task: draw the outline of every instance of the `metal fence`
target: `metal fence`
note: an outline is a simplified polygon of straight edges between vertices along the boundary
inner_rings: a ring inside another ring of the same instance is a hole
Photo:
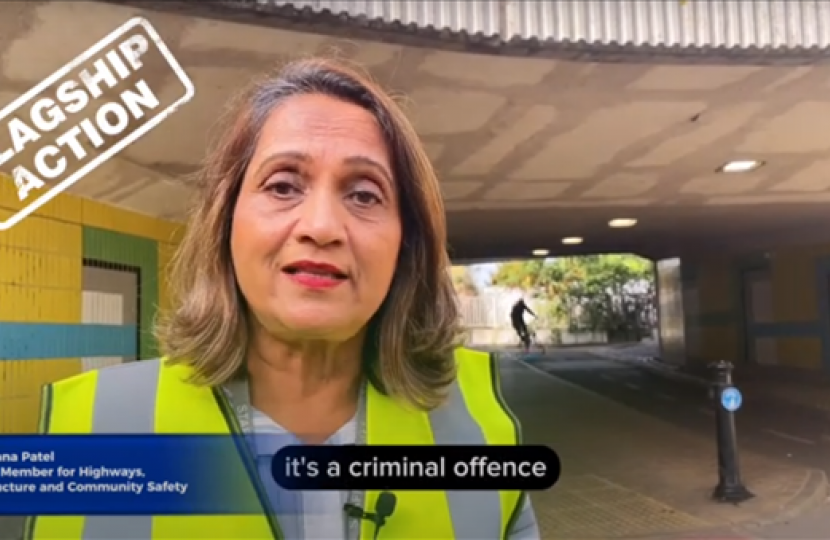
[[[499,293],[490,293],[477,296],[460,296],[462,324],[467,328],[510,328],[510,311],[513,305],[520,297],[518,293],[501,292]],[[528,302],[532,310],[533,308],[532,302]]]

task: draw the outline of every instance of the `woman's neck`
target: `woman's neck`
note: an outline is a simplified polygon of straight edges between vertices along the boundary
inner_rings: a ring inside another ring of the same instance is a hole
[[[352,418],[356,410],[362,379],[361,374],[362,338],[336,345],[319,343],[285,344],[267,336],[254,340],[248,354],[248,370],[250,377],[252,405],[283,427],[307,443],[323,443]]]

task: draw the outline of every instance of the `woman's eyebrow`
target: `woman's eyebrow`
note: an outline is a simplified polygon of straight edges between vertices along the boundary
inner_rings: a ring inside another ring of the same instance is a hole
[[[308,154],[302,152],[290,151],[272,153],[265,157],[256,169],[255,175],[259,176],[271,166],[276,161],[280,161],[289,160],[306,163],[312,161],[312,157]],[[384,178],[390,187],[394,187],[394,183],[392,175],[388,168],[376,160],[366,156],[360,155],[347,157],[344,161],[347,165],[367,167],[372,169]]]
[[[307,162],[311,160],[311,157],[307,154],[301,152],[289,151],[279,152],[270,154],[265,158],[264,158],[256,169],[255,174],[257,176],[261,175],[266,170],[276,161],[282,161],[289,160],[303,162]]]
[[[350,165],[357,165],[371,168],[383,177],[389,183],[390,187],[394,186],[392,175],[388,169],[379,162],[366,156],[354,156],[346,159],[345,162]]]

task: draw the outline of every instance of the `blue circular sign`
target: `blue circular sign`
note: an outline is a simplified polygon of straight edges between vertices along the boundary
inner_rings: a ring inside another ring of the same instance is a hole
[[[736,411],[741,407],[742,401],[742,396],[739,390],[733,387],[727,387],[721,394],[721,403],[725,410],[732,412]]]

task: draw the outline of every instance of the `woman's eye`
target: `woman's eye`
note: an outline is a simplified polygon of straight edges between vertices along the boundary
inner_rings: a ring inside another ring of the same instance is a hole
[[[372,191],[363,190],[359,190],[351,193],[351,198],[360,206],[369,207],[378,204],[382,202],[380,197]]]
[[[276,180],[266,184],[266,190],[278,196],[284,197],[293,195],[300,191],[293,183],[283,180]]]

